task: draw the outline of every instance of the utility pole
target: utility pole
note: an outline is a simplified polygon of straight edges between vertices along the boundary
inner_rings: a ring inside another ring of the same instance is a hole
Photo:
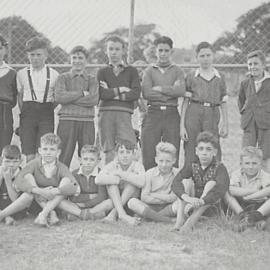
[[[129,32],[128,49],[128,55],[127,60],[128,64],[131,64],[133,61],[133,50],[134,32],[134,14],[135,4],[135,0],[130,0],[130,19]]]

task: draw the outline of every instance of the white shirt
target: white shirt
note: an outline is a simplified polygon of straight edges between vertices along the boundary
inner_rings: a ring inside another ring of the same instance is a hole
[[[43,100],[46,86],[47,76],[47,67],[46,65],[40,70],[34,70],[30,65],[30,74],[32,79],[33,85],[34,90],[37,98],[38,99],[34,101],[41,102],[42,104]],[[28,73],[27,75],[28,66],[27,68],[21,69],[17,74],[17,88],[19,93],[23,93],[23,101],[32,101],[31,89],[29,84]],[[54,93],[55,85],[58,75],[59,75],[57,71],[51,68],[50,69],[50,81],[48,94],[47,98],[47,102],[53,102],[54,100]]]
[[[256,92],[258,92],[261,87],[262,84],[264,80],[265,80],[269,78],[270,78],[270,74],[269,73],[265,71],[264,74],[263,78],[260,80],[256,80],[258,81],[254,80],[254,83]]]

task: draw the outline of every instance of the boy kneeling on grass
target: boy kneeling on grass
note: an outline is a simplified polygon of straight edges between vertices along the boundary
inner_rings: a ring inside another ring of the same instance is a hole
[[[176,223],[174,229],[179,230],[184,232],[193,228],[195,224],[204,212],[212,205],[216,204],[219,200],[223,198],[229,186],[229,176],[226,167],[221,163],[216,160],[218,145],[218,139],[211,133],[206,131],[199,134],[196,141],[196,160],[182,169],[174,179],[172,189],[179,199],[179,203]]]
[[[98,210],[104,211],[106,212],[110,211],[105,220],[110,221],[114,221],[118,218],[128,224],[133,225],[139,225],[139,220],[134,217],[132,217],[126,213],[125,207],[127,203],[132,197],[136,197],[139,193],[139,189],[144,185],[145,181],[145,172],[144,168],[142,164],[134,160],[134,154],[135,146],[132,142],[125,140],[119,140],[116,146],[116,157],[113,161],[109,163],[104,167],[96,178],[96,184],[101,185],[106,185],[108,194],[110,198],[99,205]]]
[[[228,205],[233,211],[237,215],[233,224],[232,229],[240,232],[249,227],[255,226],[263,230],[266,224],[265,219],[270,213],[270,174],[262,170],[263,156],[262,150],[252,146],[243,147],[240,157],[240,169],[232,173],[229,190],[225,195],[225,199]]]
[[[0,220],[29,207],[34,200],[43,208],[34,222],[38,225],[44,226],[48,226],[48,221],[50,225],[57,224],[59,220],[54,209],[57,207],[61,208],[61,204],[68,196],[80,193],[80,188],[73,175],[65,165],[58,161],[58,157],[60,153],[59,146],[61,142],[60,138],[56,134],[48,133],[41,137],[39,151],[40,156],[29,162],[19,173],[14,182],[15,188],[24,193],[0,213]]]
[[[176,216],[177,210],[177,197],[172,191],[172,185],[173,181],[179,170],[173,166],[176,161],[176,154],[177,150],[173,144],[166,142],[159,142],[156,147],[156,154],[155,161],[157,165],[156,167],[149,169],[146,173],[146,181],[141,194],[141,200],[135,198],[131,198],[128,203],[128,207],[132,210],[138,215],[150,220],[158,222],[172,222],[171,217]]]

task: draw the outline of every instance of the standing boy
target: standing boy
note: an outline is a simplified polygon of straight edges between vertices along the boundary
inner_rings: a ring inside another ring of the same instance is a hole
[[[230,180],[229,194],[227,192],[225,198],[229,206],[237,216],[235,226],[233,227],[239,231],[243,231],[247,227],[254,226],[257,222],[265,220],[270,213],[270,174],[269,174],[262,170],[263,155],[262,150],[252,146],[247,146],[242,149],[240,160],[241,160],[240,164],[241,168],[233,173]]]
[[[12,108],[16,105],[17,101],[16,73],[16,71],[9,66],[3,61],[7,53],[7,49],[8,45],[7,41],[0,35],[0,153],[2,153],[3,147],[10,144],[12,138],[13,132],[13,119]]]
[[[54,210],[57,206],[61,208],[61,202],[67,198],[65,197],[80,193],[79,185],[72,174],[65,165],[58,161],[58,157],[60,153],[59,144],[60,146],[60,139],[56,134],[49,133],[42,136],[41,139],[39,151],[40,156],[28,163],[19,173],[14,182],[15,188],[24,193],[0,213],[0,220],[10,215],[29,207],[35,199],[43,209],[35,220],[35,223],[42,226],[48,226],[48,222],[52,225],[59,221]]]
[[[96,183],[99,185],[106,185],[108,193],[110,199],[107,200],[100,204],[100,210],[107,211],[111,211],[105,219],[109,221],[114,221],[118,218],[128,224],[133,225],[138,225],[138,220],[134,217],[129,216],[126,212],[125,207],[128,201],[133,197],[138,195],[139,188],[143,186],[145,182],[145,171],[142,164],[134,160],[134,154],[135,144],[125,140],[119,140],[116,146],[116,156],[115,160],[106,165],[99,174],[96,178]]]
[[[197,140],[196,152],[197,158],[195,162],[188,164],[178,173],[174,180],[172,189],[179,199],[179,203],[177,216],[177,220],[175,225],[175,229],[183,231],[191,229],[200,217],[208,207],[216,203],[223,198],[229,187],[229,178],[227,170],[224,165],[216,160],[218,145],[218,141],[216,137],[209,132],[203,132],[198,135]],[[190,217],[186,221],[186,216],[193,211]]]
[[[27,162],[35,157],[38,149],[41,136],[49,132],[54,132],[54,90],[55,84],[58,74],[59,73],[45,64],[48,54],[48,45],[46,40],[41,37],[35,37],[26,42],[26,48],[27,54],[30,64],[30,66],[19,71],[17,75],[18,103],[20,110],[20,137],[22,145],[22,153],[26,155]]]
[[[178,172],[178,169],[174,168],[173,166],[176,160],[176,154],[177,150],[172,144],[164,142],[160,142],[156,147],[156,155],[155,159],[157,166],[150,169],[146,172],[145,183],[141,193],[141,200],[135,198],[131,198],[128,203],[128,207],[140,216],[144,217],[144,218],[158,222],[171,222],[170,217],[176,216],[177,210],[177,206],[176,195],[172,191],[172,183],[174,179]]]
[[[116,141],[118,139],[129,140],[136,145],[136,137],[131,122],[131,115],[134,109],[134,102],[138,100],[141,91],[140,84],[140,80],[136,68],[130,66],[126,66],[123,61],[123,57],[125,52],[125,43],[119,36],[111,36],[106,39],[107,55],[109,59],[109,65],[106,67],[99,70],[97,76],[99,84],[99,94],[100,98],[99,111],[99,118],[98,122],[101,147],[105,154],[105,162],[107,163],[113,160]]]
[[[163,141],[172,143],[177,149],[175,166],[179,167],[178,164],[180,141],[180,117],[177,109],[178,103],[178,97],[185,95],[185,87],[184,74],[181,68],[171,62],[170,58],[173,50],[173,41],[168,37],[163,36],[155,40],[154,45],[155,43],[157,54],[157,63],[149,66],[144,73],[142,84],[143,97],[148,101],[148,111],[142,127],[142,145],[143,163],[146,170],[147,170],[155,166],[155,147],[161,140]]]
[[[213,66],[213,58],[214,56],[212,46],[207,42],[201,42],[196,49],[197,59],[200,66],[196,71],[187,75],[186,82],[187,91],[192,93],[192,97],[189,99],[185,99],[182,105],[181,120],[180,129],[181,137],[184,141],[185,159],[185,164],[189,164],[194,161],[195,155],[196,138],[200,132],[208,131],[215,135],[217,138],[222,137],[226,137],[228,133],[227,107],[226,103],[227,97],[224,76],[217,71]],[[221,160],[221,153],[220,144],[218,144],[218,152],[217,159]],[[220,122],[220,111],[222,116]]]
[[[241,127],[244,131],[243,138],[243,146],[259,146],[263,152],[263,157],[267,171],[270,172],[270,75],[265,69],[266,60],[264,54],[260,51],[256,50],[248,54],[247,59],[249,72],[248,78],[241,82],[241,84],[238,99],[238,103],[241,116]]]
[[[88,51],[82,46],[76,46],[70,51],[70,56],[72,68],[70,72],[60,74],[57,80],[55,90],[55,101],[61,105],[61,108],[58,113],[59,115],[59,123],[57,132],[62,142],[62,151],[59,160],[69,167],[77,142],[78,144],[78,154],[80,157],[80,152],[83,145],[88,144],[95,144],[95,127],[94,122],[95,110],[95,106],[98,102],[98,91],[97,86],[93,77],[86,72],[86,67],[88,56]]]

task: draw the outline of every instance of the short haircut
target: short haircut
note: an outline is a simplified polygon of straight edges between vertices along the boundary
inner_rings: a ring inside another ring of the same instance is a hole
[[[1,35],[0,36],[0,41],[3,47],[7,47],[8,45],[8,43],[5,38]]]
[[[126,43],[125,42],[120,36],[114,35],[110,35],[112,36],[108,36],[105,41],[106,43],[106,45],[109,41],[113,42],[117,42],[121,43],[123,48],[125,48]]]
[[[13,159],[21,159],[21,153],[19,147],[15,145],[7,145],[3,148],[2,153],[2,158]]]
[[[219,146],[218,139],[218,138],[210,132],[209,131],[205,131],[200,133],[199,134],[197,137],[196,141],[196,145],[198,145],[200,142],[209,143],[216,149],[218,149],[218,144]]]
[[[76,53],[80,52],[84,54],[87,60],[88,56],[89,58],[89,53],[87,49],[83,46],[81,45],[77,45],[79,46],[76,46],[70,51],[70,55],[76,54]]]
[[[48,40],[43,37],[37,36],[32,38],[26,42],[26,51],[28,52],[38,49],[45,49],[47,50],[49,48],[49,44]]]
[[[58,149],[61,143],[61,141],[60,137],[53,133],[48,133],[44,135],[43,135],[40,140],[40,144],[46,144],[53,145],[57,145]]]
[[[80,154],[81,156],[86,153],[92,153],[97,156],[98,160],[100,157],[100,152],[97,146],[91,145],[85,144],[87,145],[84,145],[81,149]]]
[[[173,43],[172,39],[166,36],[162,36],[158,38],[154,41],[154,45],[157,46],[159,44],[167,44],[171,47],[169,48],[173,48]]]
[[[214,52],[212,45],[208,42],[205,41],[200,43],[197,45],[195,52],[196,50],[196,54],[197,54],[199,53],[201,49],[205,49],[209,48],[210,50]]]
[[[176,148],[173,144],[166,142],[159,142],[156,146],[156,156],[160,153],[166,153],[170,154],[173,158],[176,158],[176,152],[177,152]]]
[[[261,50],[256,50],[251,52],[247,55],[247,60],[254,57],[258,57],[262,62],[264,65],[266,61],[266,58],[264,54]]]
[[[133,150],[131,151],[135,150],[136,146],[134,143],[128,140],[120,139],[118,139],[116,143],[115,149],[116,153],[118,151],[120,147],[124,146],[127,150]]]
[[[251,158],[255,157],[261,160],[262,162],[263,158],[263,154],[262,150],[256,147],[252,146],[247,146],[245,147],[241,150],[240,157],[241,162],[243,159],[243,157],[253,157]]]

